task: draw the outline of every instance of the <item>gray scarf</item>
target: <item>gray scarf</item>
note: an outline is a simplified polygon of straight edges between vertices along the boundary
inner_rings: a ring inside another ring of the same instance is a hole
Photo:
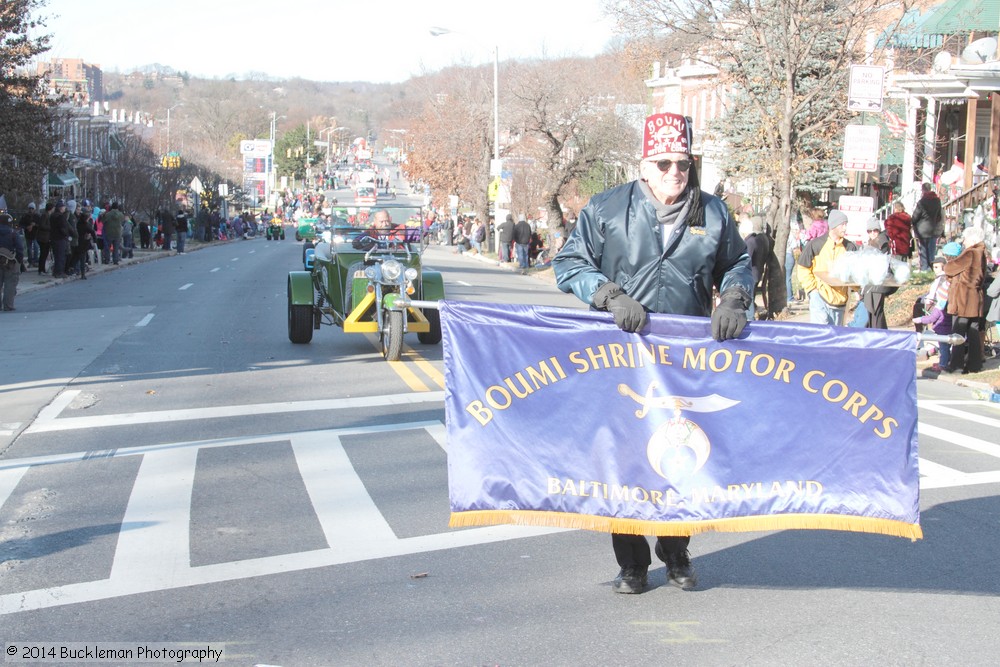
[[[656,212],[657,221],[661,226],[661,237],[664,250],[668,246],[673,234],[679,233],[682,223],[686,220],[690,204],[690,195],[691,187],[687,188],[673,204],[664,204],[658,199],[649,187],[647,182],[639,180],[640,188],[653,206]]]

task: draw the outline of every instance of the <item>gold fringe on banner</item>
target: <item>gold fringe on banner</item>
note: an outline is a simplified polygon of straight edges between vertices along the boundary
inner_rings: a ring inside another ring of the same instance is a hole
[[[449,526],[455,528],[506,524],[588,530],[612,533],[659,536],[684,536],[707,532],[745,532],[796,529],[821,529],[880,534],[917,540],[923,537],[920,525],[894,520],[869,517],[823,514],[788,514],[726,518],[692,522],[659,522],[556,512],[521,510],[481,510],[451,513]]]

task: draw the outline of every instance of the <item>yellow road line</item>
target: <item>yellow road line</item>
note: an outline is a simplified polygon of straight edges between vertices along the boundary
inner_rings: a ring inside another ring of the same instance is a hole
[[[427,392],[431,390],[408,365],[406,361],[412,361],[444,389],[443,378],[430,363],[423,359],[411,348],[404,345],[402,359],[398,361],[391,361],[387,362],[389,366],[404,382],[414,392]],[[376,349],[381,353],[381,346],[377,335],[365,335]]]

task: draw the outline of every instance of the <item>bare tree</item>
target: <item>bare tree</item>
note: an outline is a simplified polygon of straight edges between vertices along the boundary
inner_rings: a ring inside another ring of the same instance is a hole
[[[449,68],[436,77],[423,80],[423,105],[407,126],[408,159],[407,170],[410,178],[428,183],[437,197],[435,204],[445,205],[447,196],[454,195],[467,202],[474,202],[477,212],[484,217],[489,204],[486,199],[489,180],[489,161],[493,154],[491,76],[487,78],[487,68]]]
[[[909,5],[909,0],[607,0],[606,6],[624,32],[643,39],[666,35],[687,39],[689,57],[721,68],[720,84],[734,92],[735,103],[718,126],[730,150],[729,170],[755,175],[771,185],[773,195],[768,217],[775,231],[778,268],[784,269],[784,251],[789,234],[792,200],[797,192],[837,173],[835,146],[842,146],[849,65],[879,55],[866,52],[865,33],[871,28],[891,28]],[[787,301],[783,280],[769,280],[768,304],[772,314],[784,309]]]
[[[531,175],[521,180],[523,189],[537,182],[538,193],[526,192],[546,209],[550,224],[559,224],[562,219],[561,198],[570,186],[589,173],[595,165],[618,158],[626,147],[638,147],[639,139],[632,128],[622,124],[615,110],[617,98],[607,93],[608,88],[595,86],[594,81],[607,80],[608,73],[602,71],[602,62],[598,60],[565,59],[567,60],[511,65],[509,95],[514,116],[509,123],[520,131],[519,139],[512,146],[508,154],[531,159]]]
[[[161,184],[161,179],[157,178],[160,170],[155,166],[156,155],[134,132],[124,131],[113,135],[109,146],[105,149],[104,161],[108,166],[105,170],[104,184],[111,197],[122,203],[125,209],[150,214],[158,207]]]

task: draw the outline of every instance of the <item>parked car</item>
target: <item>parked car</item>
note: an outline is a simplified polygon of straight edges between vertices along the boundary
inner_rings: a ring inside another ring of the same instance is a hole
[[[311,343],[313,332],[325,324],[338,326],[346,333],[373,333],[378,336],[384,358],[393,362],[401,357],[404,335],[414,332],[422,344],[439,344],[442,335],[438,310],[427,304],[444,298],[443,278],[439,272],[425,268],[422,263],[422,210],[418,207],[386,207],[376,209],[363,208],[347,209],[347,218],[355,223],[342,224],[346,219],[338,216],[330,218],[334,223],[315,245],[304,250],[304,270],[290,272],[288,276],[288,337],[293,344]],[[392,222],[392,229],[376,230],[370,226],[375,210],[387,210]]]

